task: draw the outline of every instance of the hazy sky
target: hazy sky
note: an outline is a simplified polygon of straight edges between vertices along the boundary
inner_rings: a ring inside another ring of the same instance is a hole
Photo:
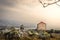
[[[27,24],[31,25],[35,24],[33,25],[36,26],[36,24],[42,21],[46,23],[47,25],[47,29],[52,29],[50,28],[55,29],[60,29],[60,7],[55,4],[49,6],[45,8],[43,8],[42,4],[40,4],[38,0],[0,0],[0,25],[15,25],[24,24],[29,25]]]

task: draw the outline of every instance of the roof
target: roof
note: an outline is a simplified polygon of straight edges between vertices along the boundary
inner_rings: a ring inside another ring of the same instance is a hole
[[[39,22],[41,23],[37,23],[39,24],[44,23],[42,24],[47,24],[43,22]]]

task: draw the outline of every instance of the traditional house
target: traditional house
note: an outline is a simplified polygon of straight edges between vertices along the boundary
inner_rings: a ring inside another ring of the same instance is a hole
[[[42,22],[41,22],[37,24],[37,30],[46,30],[46,23]]]

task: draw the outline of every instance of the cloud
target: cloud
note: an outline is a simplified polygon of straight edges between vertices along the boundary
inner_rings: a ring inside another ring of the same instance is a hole
[[[22,5],[29,6],[33,6],[40,5],[39,1],[37,0],[0,0],[0,5],[11,7],[19,6]]]
[[[0,0],[0,5],[7,6],[12,7],[10,6],[15,6],[16,5],[16,1],[10,0]]]
[[[58,26],[59,29],[60,27],[59,28],[60,24],[59,26],[60,22],[60,20],[59,22],[60,18],[60,13],[59,15],[60,11],[59,12],[60,8],[56,8],[58,7],[55,5],[47,6],[49,7],[45,8],[41,7],[40,2],[39,4],[38,0],[0,0],[0,20],[4,20],[2,21],[0,21],[0,24],[8,25],[8,24],[12,25],[13,23],[13,25],[21,23],[22,24],[28,24],[26,25],[31,24],[36,24],[41,21],[43,21],[47,23],[49,29],[51,25],[52,26]],[[54,28],[56,27],[52,27],[50,28]],[[39,6],[38,7],[38,5],[39,5]]]

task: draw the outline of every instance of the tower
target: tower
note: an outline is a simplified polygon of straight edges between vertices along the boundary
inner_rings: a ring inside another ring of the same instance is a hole
[[[42,22],[41,22],[37,24],[37,30],[46,30],[46,23]]]

